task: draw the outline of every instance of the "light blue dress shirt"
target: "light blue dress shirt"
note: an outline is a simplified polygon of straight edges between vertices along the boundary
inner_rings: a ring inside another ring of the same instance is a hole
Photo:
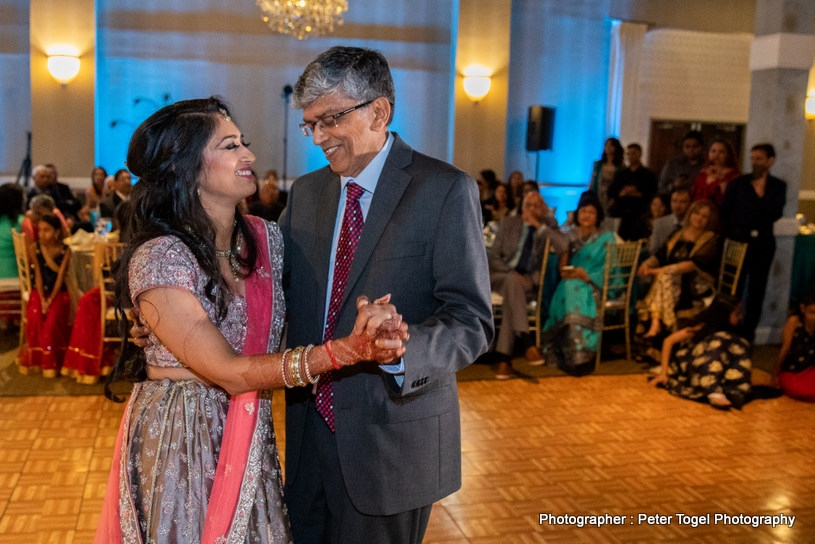
[[[366,220],[373,196],[379,179],[394,139],[392,134],[388,133],[387,139],[383,147],[359,175],[353,178],[340,175],[341,193],[335,223],[330,256],[328,280],[327,282],[325,311],[323,325],[324,329],[327,320],[333,282],[336,253],[346,206],[347,192],[347,184],[352,181],[365,190],[360,198],[360,204],[364,220]],[[404,371],[404,363],[401,359],[399,364],[385,365],[380,365],[383,371],[393,374],[397,382],[401,387]],[[383,295],[378,293],[368,293],[368,297],[377,297]]]

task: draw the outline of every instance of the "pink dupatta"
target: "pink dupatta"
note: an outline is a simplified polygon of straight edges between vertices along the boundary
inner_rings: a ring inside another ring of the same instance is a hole
[[[225,541],[232,527],[243,487],[257,485],[255,481],[244,482],[248,457],[257,425],[258,404],[260,400],[260,391],[254,391],[231,398],[214,482],[207,508],[202,539],[202,543],[211,544]],[[271,274],[271,258],[266,227],[261,219],[251,216],[244,216],[258,246],[258,256],[254,272],[246,280],[247,328],[242,356],[267,353],[272,324],[274,283]],[[132,400],[131,396],[120,426],[101,516],[94,544],[123,543],[122,516],[120,509],[120,487],[123,483],[128,487],[127,500],[131,501],[126,471],[122,469],[122,459],[126,450]],[[124,526],[137,526],[136,520],[130,519],[130,513],[135,512],[135,508],[126,508],[124,514]]]

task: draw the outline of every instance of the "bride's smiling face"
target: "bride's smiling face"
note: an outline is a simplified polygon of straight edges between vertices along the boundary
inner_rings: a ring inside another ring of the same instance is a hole
[[[212,137],[205,147],[203,158],[204,164],[199,182],[199,192],[202,203],[217,202],[229,205],[234,205],[242,199],[254,193],[256,189],[251,169],[255,157],[253,153],[249,151],[238,128],[231,120],[218,117],[218,125]]]

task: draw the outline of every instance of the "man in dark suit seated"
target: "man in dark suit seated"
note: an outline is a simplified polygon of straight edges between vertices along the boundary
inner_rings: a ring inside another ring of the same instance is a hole
[[[287,390],[286,431],[286,499],[294,543],[421,543],[433,503],[458,490],[461,484],[460,419],[455,373],[487,350],[493,334],[487,260],[484,248],[477,186],[473,178],[451,166],[414,150],[387,128],[394,117],[395,89],[386,59],[375,50],[335,46],[318,56],[298,79],[292,98],[294,107],[303,110],[302,130],[323,152],[329,164],[294,181],[280,223],[285,249],[283,279],[289,316],[287,338],[289,345],[317,344],[349,333],[354,325],[357,297],[364,294],[373,299],[389,293],[411,334],[402,360],[391,366],[363,363],[324,374],[315,387]]]
[[[542,364],[543,360],[530,338],[527,305],[534,296],[538,285],[546,238],[551,230],[557,226],[555,220],[547,215],[548,208],[539,192],[527,192],[523,200],[520,216],[508,216],[500,223],[494,242],[488,253],[491,289],[502,297],[502,318],[494,350],[501,357],[496,374],[496,379],[508,379],[514,375],[511,363],[515,342],[519,337],[527,341],[526,357],[533,364]]]
[[[106,199],[100,203],[100,217],[113,218],[116,210],[121,203],[129,199],[130,192],[132,187],[131,182],[131,175],[129,171],[125,169],[119,169],[114,176],[114,192]]]
[[[669,236],[676,230],[681,227],[690,204],[691,200],[690,190],[686,188],[680,188],[672,190],[670,202],[671,213],[662,217],[656,218],[653,222],[651,235],[649,239],[648,249],[650,255],[654,255],[661,245],[666,242]]]
[[[77,220],[76,214],[80,208],[80,204],[67,184],[58,182],[58,175],[54,164],[37,165],[32,172],[32,178],[34,182],[34,186],[27,192],[27,202],[31,202],[34,197],[40,194],[49,195],[54,201],[55,205],[64,215],[68,221],[70,226]]]

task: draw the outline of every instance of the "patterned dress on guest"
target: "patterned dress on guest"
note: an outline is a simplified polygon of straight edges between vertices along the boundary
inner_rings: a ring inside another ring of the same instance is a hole
[[[123,423],[127,439],[122,448],[122,482],[129,481],[130,489],[122,484],[119,498],[123,542],[201,542],[207,508],[215,479],[230,398],[222,389],[191,380],[158,380],[149,380],[135,384]],[[259,401],[257,427],[251,444],[247,473],[255,471],[244,479],[234,525],[241,519],[246,527],[235,536],[232,531],[224,542],[269,543],[291,542],[289,524],[282,496],[282,482],[271,412],[271,392],[265,392]],[[207,277],[188,248],[176,237],[162,237],[147,242],[136,250],[129,265],[131,293],[134,303],[138,295],[150,289],[164,287],[181,289],[192,292],[236,353],[241,353],[247,330],[247,304],[243,297],[232,295],[225,320],[217,324],[215,306],[205,295]],[[269,241],[272,274],[274,283],[274,301],[268,352],[278,351],[285,311],[281,284],[282,240],[277,224],[265,223]],[[152,346],[144,350],[148,365],[163,368],[183,366],[151,332]],[[137,519],[128,523],[134,512]]]
[[[668,367],[666,389],[674,395],[693,400],[706,401],[709,394],[722,392],[730,401],[740,405],[749,398],[751,391],[751,370],[750,345],[748,341],[733,333],[726,331],[718,331],[707,336],[697,343],[690,341],[683,342],[671,358]]]

